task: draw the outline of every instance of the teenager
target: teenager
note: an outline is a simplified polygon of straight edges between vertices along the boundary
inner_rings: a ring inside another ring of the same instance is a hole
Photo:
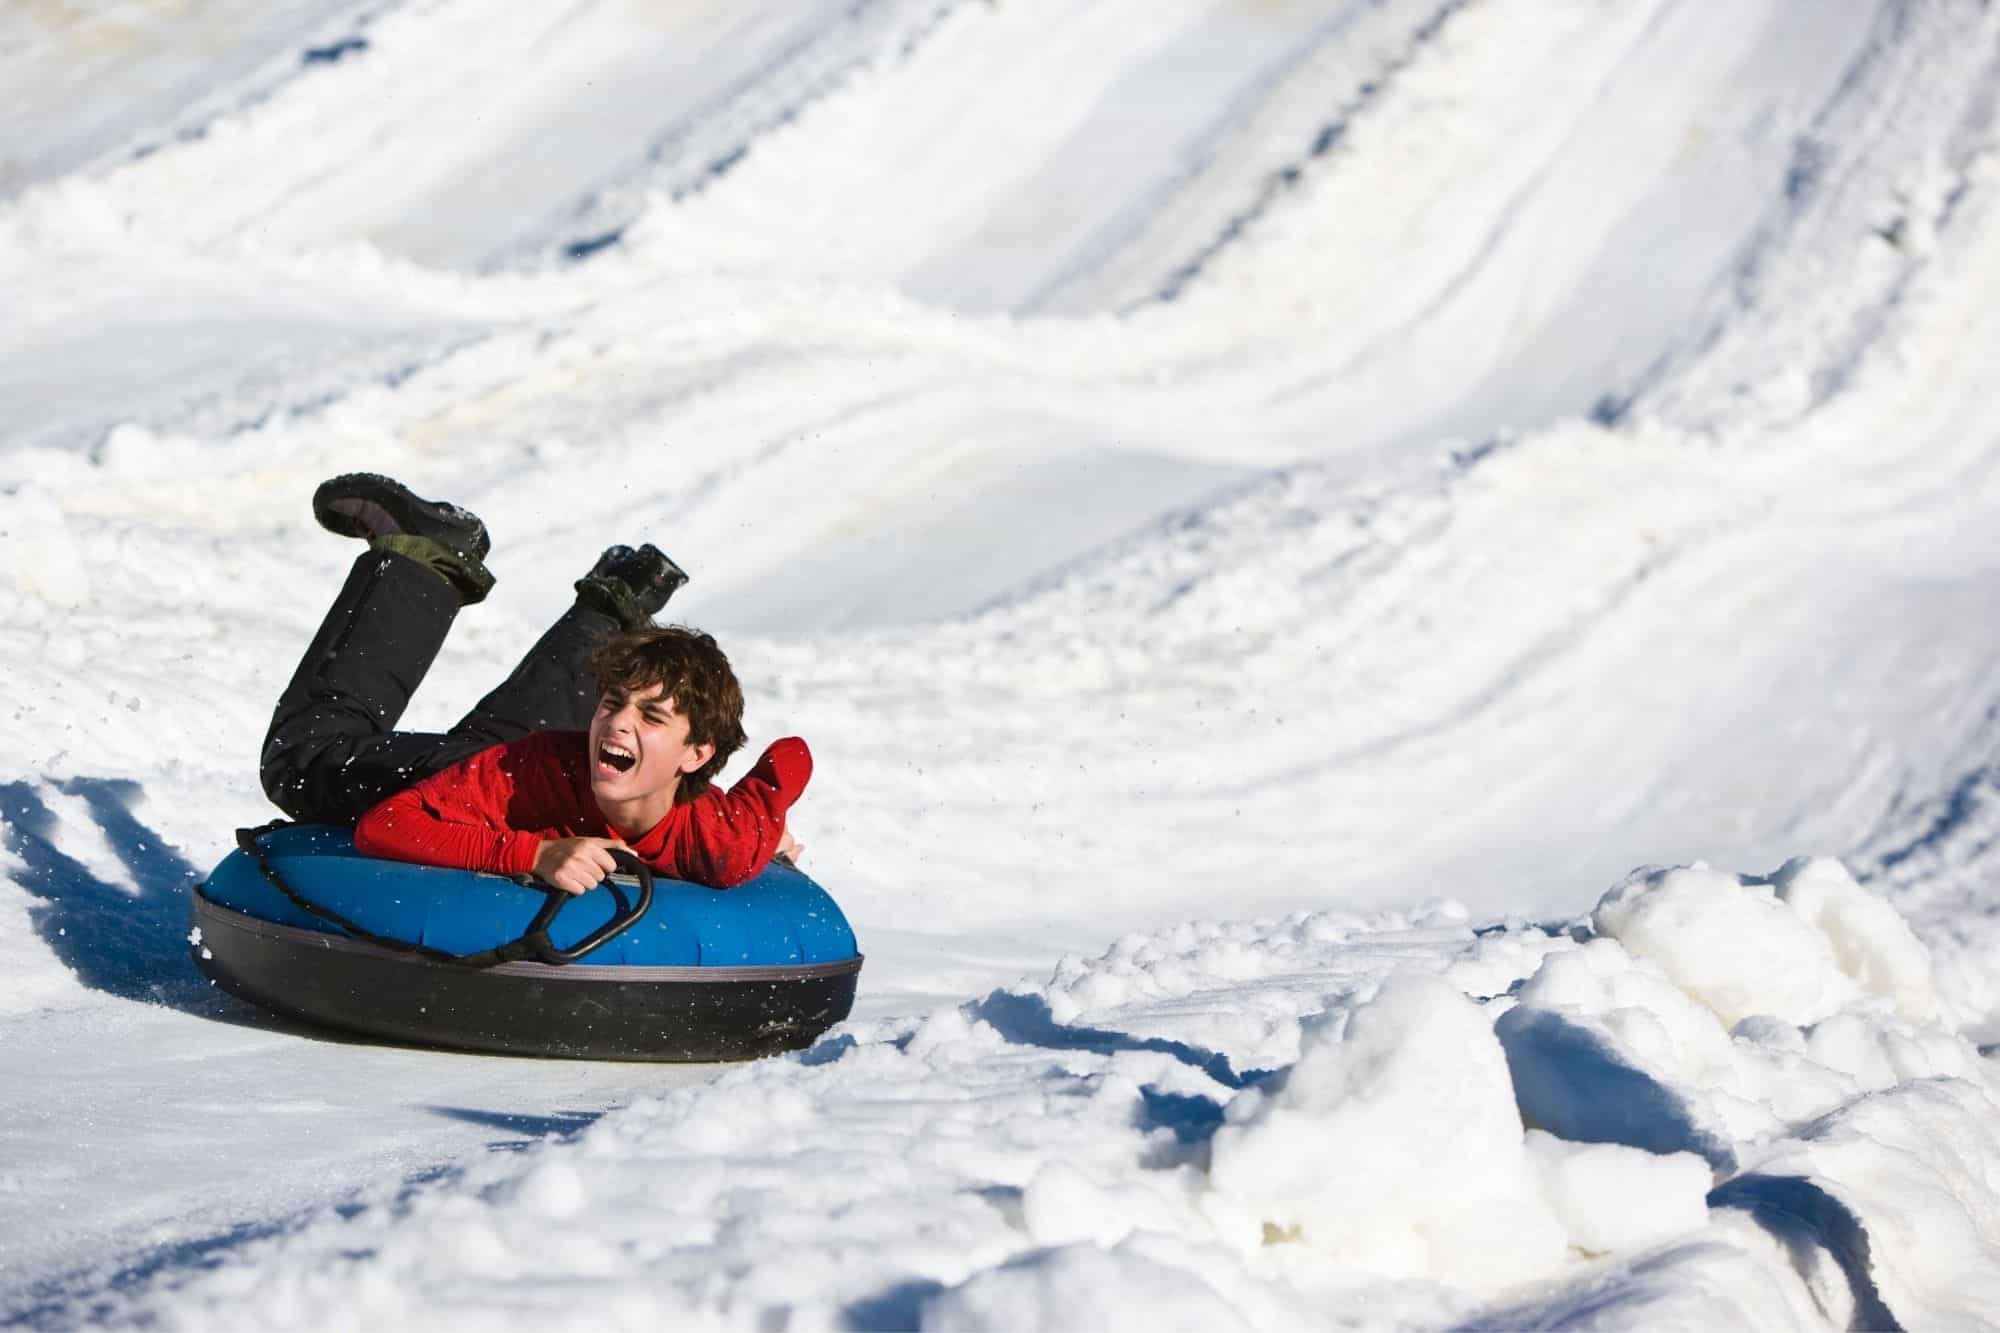
[[[462,607],[483,600],[494,583],[483,562],[491,544],[483,522],[458,506],[421,499],[386,476],[351,474],[323,482],[313,498],[315,517],[329,531],[368,541],[275,709],[260,762],[264,790],[291,818],[307,822],[352,823],[362,853],[479,871],[529,873],[558,888],[582,893],[612,871],[611,847],[626,847],[663,874],[721,888],[753,878],[777,853],[796,854],[784,820],[812,774],[811,753],[798,737],[776,741],[742,780],[724,792],[711,779],[744,741],[741,688],[714,638],[686,628],[657,628],[651,621],[688,576],[654,546],[611,546],[576,585],[577,598],[503,682],[446,733],[400,731],[395,726]]]

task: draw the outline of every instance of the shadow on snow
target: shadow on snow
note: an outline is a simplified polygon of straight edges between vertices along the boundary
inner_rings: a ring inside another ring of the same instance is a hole
[[[238,1222],[209,1233],[189,1236],[140,1250],[137,1255],[81,1267],[61,1276],[36,1283],[26,1291],[26,1303],[15,1309],[0,1308],[0,1328],[67,1329],[131,1321],[128,1300],[158,1285],[175,1286],[200,1274],[221,1269],[240,1251],[255,1243],[297,1232],[330,1211],[316,1207],[279,1216]],[[434,1164],[404,1175],[396,1191],[395,1206],[402,1206],[421,1189],[462,1174],[462,1167]],[[332,1214],[349,1219],[369,1206],[356,1196],[331,1205]],[[365,1252],[347,1251],[342,1257],[361,1258]]]
[[[1140,1038],[1123,1032],[1058,1023],[1044,998],[997,990],[967,1008],[968,1016],[989,1024],[1009,1043],[1104,1054],[1126,1051],[1156,1052],[1168,1055],[1200,1071],[1218,1083],[1235,1091],[1263,1081],[1274,1071],[1260,1070],[1236,1071],[1226,1055],[1189,1043],[1164,1038]]]
[[[214,1017],[223,1007],[188,961],[189,887],[198,875],[194,867],[133,812],[140,785],[120,778],[74,778],[47,785],[82,801],[137,889],[109,882],[58,847],[59,818],[45,801],[40,784],[23,781],[0,783],[0,845],[22,864],[7,874],[39,902],[29,909],[33,926],[55,956],[89,988],[127,999],[156,1002]]]

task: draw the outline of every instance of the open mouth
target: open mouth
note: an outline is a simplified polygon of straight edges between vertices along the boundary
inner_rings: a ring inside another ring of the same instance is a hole
[[[600,746],[597,757],[600,766],[609,768],[620,773],[628,771],[636,764],[636,756],[621,746],[608,742]]]

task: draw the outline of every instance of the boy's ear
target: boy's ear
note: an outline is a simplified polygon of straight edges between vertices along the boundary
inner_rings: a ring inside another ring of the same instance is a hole
[[[703,743],[693,747],[689,755],[685,757],[679,767],[679,771],[684,774],[690,774],[707,764],[714,756],[717,747],[712,743]]]

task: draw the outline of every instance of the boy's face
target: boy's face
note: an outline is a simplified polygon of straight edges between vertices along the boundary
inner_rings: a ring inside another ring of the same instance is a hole
[[[679,712],[662,687],[655,685],[630,694],[615,689],[602,696],[589,728],[591,786],[598,801],[623,805],[663,795],[669,804],[682,776],[703,766],[714,754],[713,744],[690,745],[688,719]]]

